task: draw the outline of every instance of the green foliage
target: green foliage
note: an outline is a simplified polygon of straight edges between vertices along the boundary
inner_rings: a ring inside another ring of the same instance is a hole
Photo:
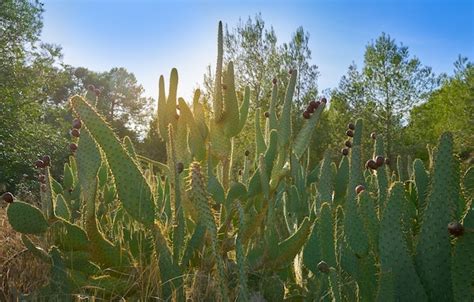
[[[308,45],[309,35],[302,27],[297,28],[291,37],[290,41],[279,46],[277,42],[277,37],[273,28],[265,27],[265,22],[259,13],[253,18],[249,17],[246,21],[240,20],[236,26],[230,29],[226,26],[223,40],[226,51],[223,57],[223,64],[226,65],[230,62],[234,62],[236,74],[236,82],[238,87],[249,87],[251,94],[251,108],[259,107],[268,108],[274,78],[285,87],[288,83],[286,72],[295,68],[300,73],[297,80],[295,98],[296,108],[301,109],[305,103],[316,97],[317,93],[316,81],[319,75],[317,66],[310,64],[311,52]],[[206,85],[206,89],[211,88],[211,85]],[[283,97],[281,90],[280,93],[279,97]],[[210,73],[205,76],[210,77]],[[205,80],[205,84],[210,81]]]
[[[66,161],[69,151],[67,147],[69,135],[67,130],[72,119],[67,107],[67,101],[70,96],[77,93],[83,93],[88,85],[95,85],[100,91],[100,95],[97,99],[97,108],[108,120],[118,132],[120,137],[128,135],[138,142],[138,135],[143,134],[148,122],[151,99],[142,96],[144,90],[137,82],[135,76],[123,68],[112,68],[109,72],[98,73],[82,68],[74,68],[63,63],[60,46],[43,43],[39,40],[42,24],[43,5],[38,0],[7,0],[0,3],[0,63],[0,94],[2,98],[0,106],[0,140],[2,144],[0,151],[0,190],[15,190],[16,185],[22,180],[29,185],[36,176],[33,164],[38,156],[49,155],[52,159],[53,175],[58,178],[62,173],[62,164]],[[96,92],[89,92],[95,98]]]
[[[454,148],[455,152],[460,154],[461,158],[467,162],[472,161],[472,153],[474,149],[474,131],[472,125],[472,121],[474,117],[474,105],[472,100],[474,99],[474,67],[472,63],[467,61],[467,58],[460,57],[455,64],[456,68],[454,76],[445,80],[438,89],[433,92],[425,103],[412,109],[410,116],[410,123],[405,132],[407,143],[415,154],[423,159],[426,159],[425,148],[427,144],[435,141],[443,132],[448,131],[452,132],[454,137]]]
[[[396,45],[396,41],[383,32],[377,39],[366,46],[364,57],[364,64],[360,72],[355,64],[349,66],[347,74],[342,77],[338,88],[332,92],[332,102],[335,106],[333,113],[330,113],[330,119],[336,129],[340,129],[352,119],[359,117],[364,118],[370,131],[375,131],[384,135],[387,155],[390,159],[395,152],[408,152],[398,143],[402,141],[401,131],[404,125],[404,121],[413,107],[426,99],[430,91],[434,88],[436,83],[435,78],[430,68],[422,65],[416,57],[411,57],[407,46]]]

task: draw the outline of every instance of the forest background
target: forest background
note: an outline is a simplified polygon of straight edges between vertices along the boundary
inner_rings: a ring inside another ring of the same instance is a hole
[[[371,131],[386,137],[386,150],[393,162],[398,154],[405,164],[417,157],[428,161],[427,145],[432,147],[442,132],[451,130],[455,139],[455,151],[466,168],[474,162],[474,64],[462,53],[452,64],[452,70],[436,74],[410,51],[409,47],[387,33],[381,33],[360,47],[364,49],[363,63],[352,63],[340,77],[339,84],[335,87],[321,91],[317,82],[323,77],[313,56],[310,46],[310,33],[302,27],[295,28],[289,40],[280,42],[278,34],[271,25],[266,23],[262,14],[258,13],[249,17],[245,16],[236,24],[225,24],[224,40],[225,63],[234,61],[237,86],[241,92],[246,85],[251,88],[251,108],[259,108],[262,113],[268,110],[273,78],[285,87],[289,69],[299,70],[294,102],[297,114],[293,115],[293,123],[298,126],[303,120],[302,114],[309,101],[323,97],[328,99],[329,108],[314,133],[313,141],[318,142],[309,154],[309,161],[320,161],[325,148],[339,150],[344,147],[346,125],[360,117],[366,119],[367,131],[363,138],[369,140]],[[93,70],[86,66],[72,66],[63,61],[63,51],[60,45],[47,43],[41,40],[45,7],[40,1],[20,0],[3,0],[0,4],[0,192],[11,191],[17,194],[40,192],[35,178],[34,161],[46,153],[53,159],[53,176],[60,178],[63,164],[70,154],[69,145],[69,130],[72,118],[66,102],[73,94],[83,94],[93,85],[98,95],[98,108],[115,130],[119,137],[129,136],[136,145],[137,152],[158,161],[166,161],[165,145],[157,133],[156,99],[147,95],[132,70],[119,66],[106,70]],[[213,88],[213,65],[202,71],[203,77],[198,87],[210,105]],[[246,149],[256,139],[249,134],[235,142],[234,160],[241,160]],[[251,114],[246,126],[251,128],[257,118],[263,121],[265,117]],[[209,32],[215,32],[215,28],[209,28]]]

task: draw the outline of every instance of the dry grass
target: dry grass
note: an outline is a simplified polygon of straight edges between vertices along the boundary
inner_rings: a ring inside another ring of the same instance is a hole
[[[8,222],[5,205],[0,203],[0,295],[0,300],[13,301],[17,299],[19,295],[26,295],[31,293],[47,284],[50,269],[49,266],[32,255],[24,246],[21,240],[21,235],[13,230]],[[38,238],[31,238],[35,243],[39,243]]]

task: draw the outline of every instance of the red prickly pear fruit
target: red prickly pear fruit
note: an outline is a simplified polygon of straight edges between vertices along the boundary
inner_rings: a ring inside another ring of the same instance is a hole
[[[352,146],[352,144],[350,140],[346,140],[345,145],[346,147],[351,148]]]
[[[306,111],[303,113],[303,117],[306,119],[309,119],[310,117],[310,113]]]
[[[277,83],[277,79],[275,78],[274,77],[272,81],[273,85],[276,85]]]
[[[374,141],[376,138],[376,133],[374,132],[373,131],[370,135],[370,136]]]
[[[347,126],[347,128],[351,130],[355,130],[355,125],[353,123],[349,123]]]
[[[79,130],[75,128],[73,128],[72,130],[71,128],[70,135],[73,137],[80,137],[80,130]]]
[[[456,221],[452,222],[451,221],[448,225],[448,230],[450,234],[456,237],[462,236],[464,233],[464,226],[460,223]]]
[[[36,160],[35,164],[36,168],[44,168],[45,166],[45,162],[44,164],[43,160],[39,159],[37,160]]]
[[[80,129],[82,127],[82,123],[80,119],[74,119],[72,123],[72,127],[76,129]]]
[[[42,160],[44,164],[45,168],[47,166],[50,166],[51,160],[50,156],[48,155],[44,155],[42,158]]]
[[[366,188],[362,185],[357,185],[359,186],[356,186],[355,190],[356,194],[358,194],[364,191],[365,189]]]
[[[344,156],[347,156],[349,153],[349,149],[347,148],[343,148],[341,151]]]
[[[47,191],[47,187],[46,184],[41,184],[40,188],[42,192],[46,192]]]
[[[379,155],[377,157],[376,155],[375,161],[378,167],[382,166],[384,164],[385,160],[383,156]]]
[[[265,118],[269,118],[270,115],[268,111],[267,110],[264,114]]]
[[[44,174],[40,174],[38,177],[38,181],[41,183],[45,183],[46,179]]]
[[[377,164],[373,159],[369,159],[366,163],[365,165],[366,169],[370,169],[374,170],[377,169],[378,165]]]
[[[354,136],[353,130],[347,130],[346,133],[347,136],[352,137]]]
[[[326,273],[326,274],[330,272],[330,268],[328,264],[324,261],[320,261],[317,266],[318,270],[324,273]]]
[[[3,200],[8,203],[13,203],[14,199],[14,197],[12,193],[8,192],[7,192],[3,194],[2,197]]]
[[[317,109],[318,105],[318,104],[315,100],[311,100],[313,101],[310,101],[309,106],[310,106],[314,109]]]
[[[310,113],[310,114],[314,113],[315,109],[313,106],[309,105],[308,105],[306,109],[306,111]]]
[[[91,91],[95,91],[95,86],[91,84],[90,83],[87,87],[88,90]]]
[[[321,100],[321,103],[327,104],[327,100],[324,96]]]
[[[101,90],[97,88],[93,90],[95,91],[94,92],[97,97],[100,96],[101,92]]]
[[[249,156],[250,155],[250,151],[248,150],[245,151],[245,156]]]
[[[182,173],[182,172],[184,169],[184,164],[181,162],[180,162],[176,164],[176,169],[178,174]]]
[[[70,151],[74,153],[78,148],[77,144],[73,143],[72,143],[69,145]]]

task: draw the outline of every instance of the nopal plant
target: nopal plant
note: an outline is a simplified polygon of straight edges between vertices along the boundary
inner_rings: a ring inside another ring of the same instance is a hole
[[[428,169],[417,159],[407,168],[392,174],[385,161],[383,138],[372,134],[374,141],[373,157],[364,164],[361,144],[363,121],[348,125],[347,139],[338,164],[333,162],[334,155],[326,151],[321,162],[311,167],[303,157],[310,150],[312,133],[325,109],[327,100],[312,101],[302,116],[305,120],[300,129],[295,129],[291,122],[293,96],[298,72],[292,69],[284,99],[278,99],[279,87],[275,80],[264,127],[259,119],[255,119],[255,156],[246,151],[243,164],[234,160],[233,139],[241,134],[249,112],[250,92],[248,88],[237,94],[232,61],[223,70],[223,25],[219,22],[217,67],[212,102],[212,115],[206,119],[205,108],[198,89],[190,104],[177,96],[178,72],[173,68],[167,92],[163,76],[159,78],[158,128],[167,148],[167,162],[160,163],[139,155],[128,137],[120,140],[95,107],[97,93],[71,97],[70,104],[74,116],[70,161],[64,165],[64,175],[61,183],[50,176],[48,157],[37,162],[41,187],[41,207],[17,200],[9,193],[2,197],[9,202],[7,214],[11,226],[22,235],[23,244],[32,254],[50,265],[50,283],[30,299],[67,301],[83,295],[112,299],[146,300],[153,299],[171,300],[268,301],[313,301],[322,299],[336,301],[471,301],[474,276],[474,221],[472,205],[474,186],[474,168],[461,177],[457,160],[453,155],[451,134],[445,133],[433,153],[432,166]],[[41,248],[33,243],[30,236],[39,236],[46,245]],[[239,176],[231,174],[233,170],[240,170]],[[407,175],[402,179],[395,175]]]

